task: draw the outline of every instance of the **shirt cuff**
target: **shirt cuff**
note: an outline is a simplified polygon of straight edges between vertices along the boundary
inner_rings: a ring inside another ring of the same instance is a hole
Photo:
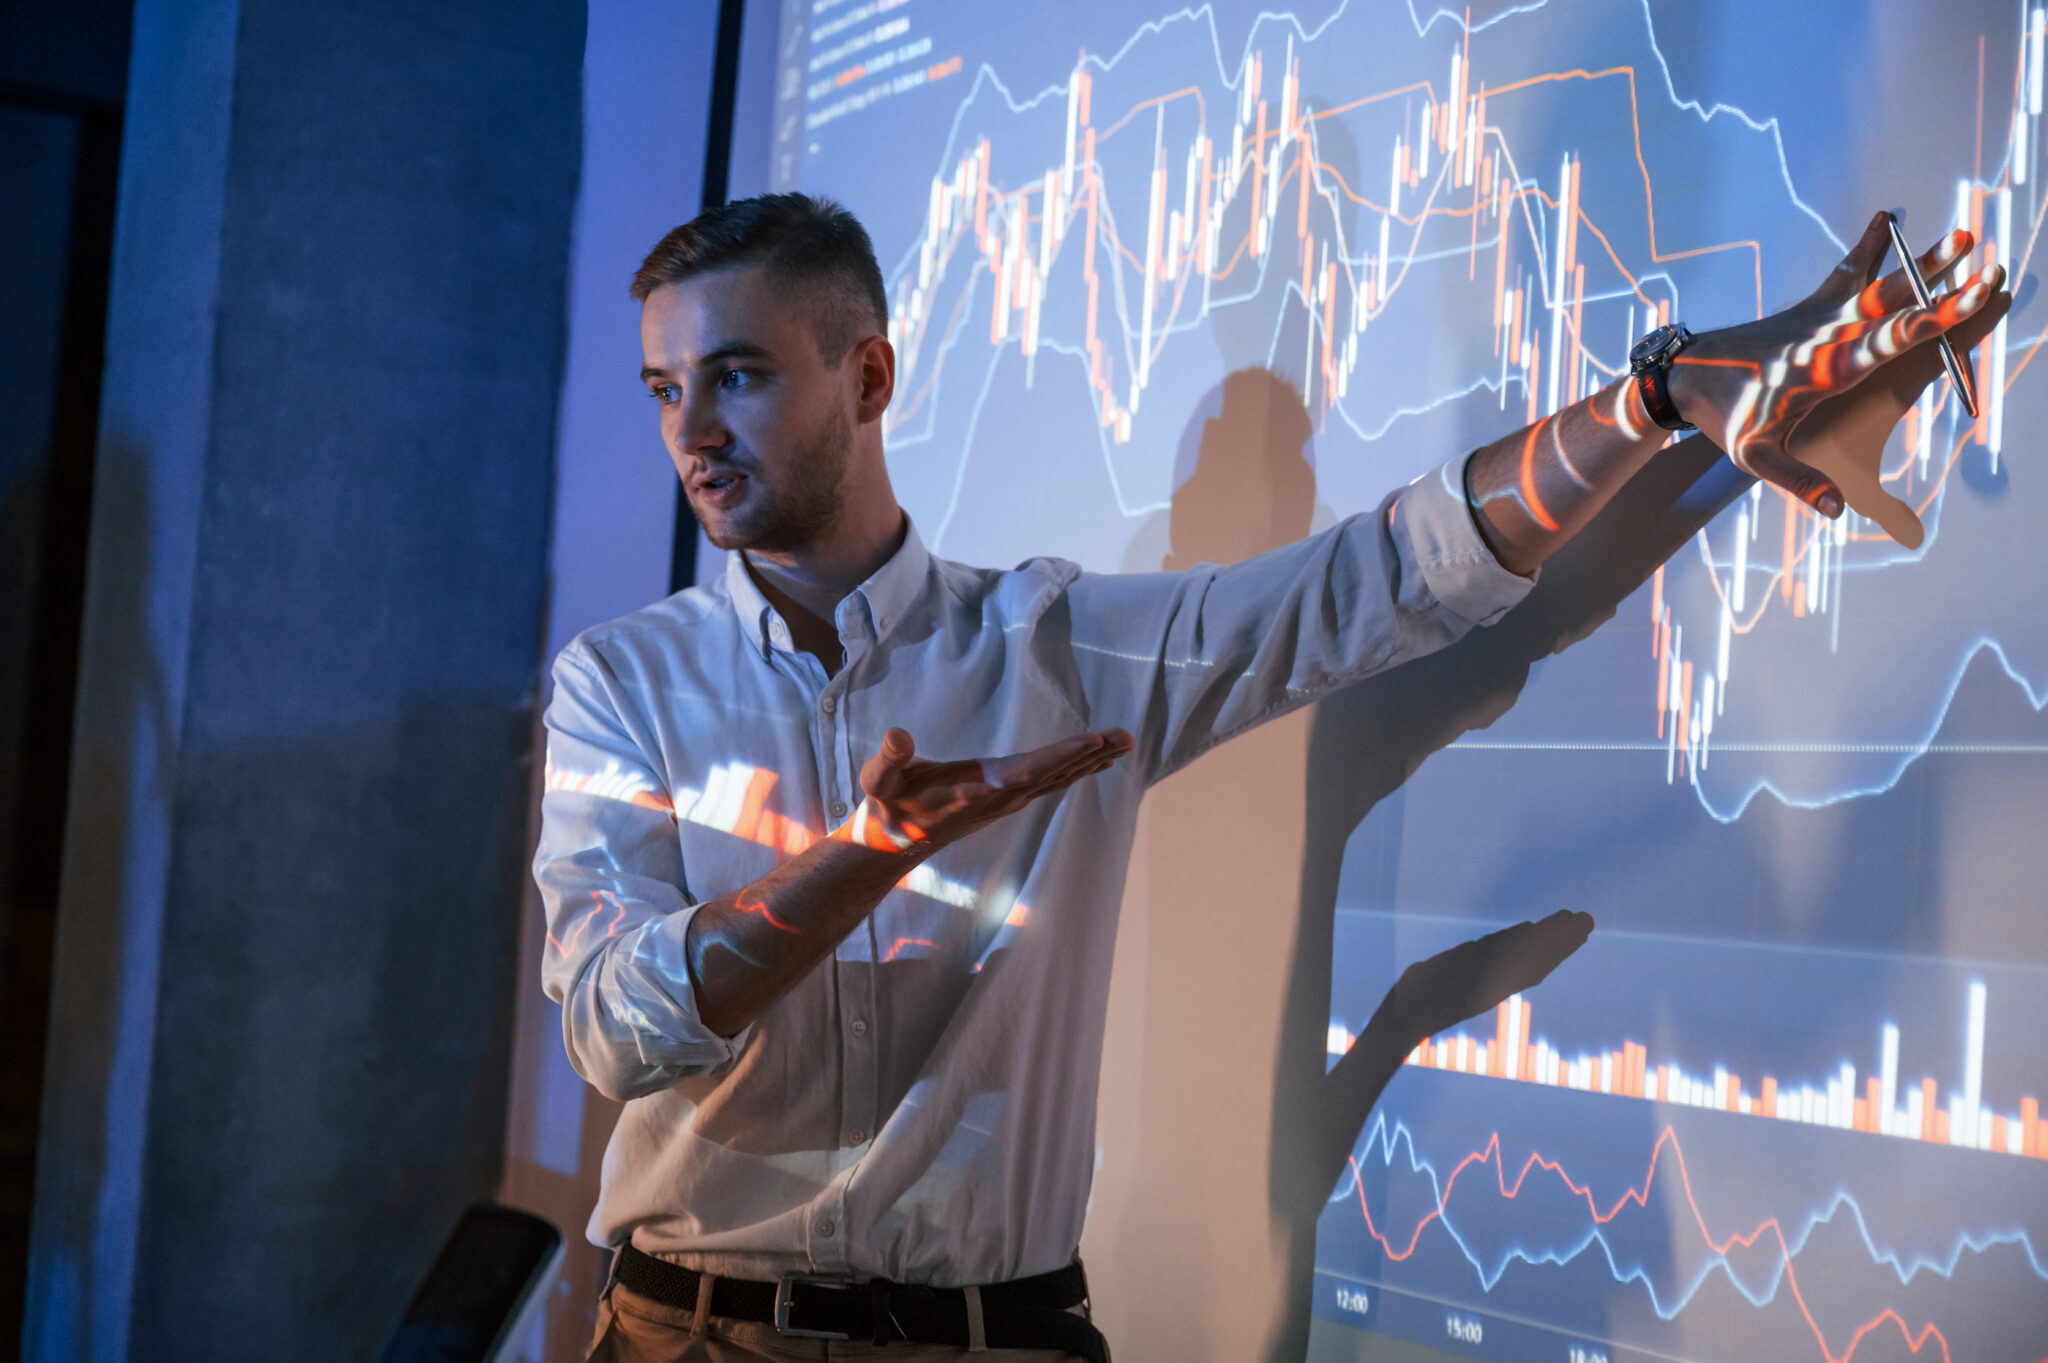
[[[1535,584],[1536,576],[1523,577],[1505,568],[1482,538],[1464,492],[1465,469],[1470,455],[1451,461],[1407,486],[1399,495],[1389,518],[1389,528],[1403,561],[1414,564],[1431,596],[1450,612],[1475,625],[1491,625],[1526,596]]]
[[[694,982],[687,963],[687,927],[704,905],[693,904],[664,916],[642,945],[644,961],[665,984],[664,994],[675,1002],[675,1012],[663,1028],[672,1042],[687,1048],[687,1063],[714,1070],[730,1064],[745,1047],[754,1027],[751,1022],[730,1038],[720,1035],[703,1022]]]

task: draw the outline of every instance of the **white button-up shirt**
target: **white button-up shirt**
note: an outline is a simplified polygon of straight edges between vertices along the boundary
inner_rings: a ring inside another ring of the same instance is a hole
[[[1218,742],[1361,677],[1438,648],[1517,603],[1531,582],[1504,570],[1479,538],[1460,492],[1461,460],[1393,495],[1376,511],[1236,565],[1169,574],[1099,575],[1047,558],[1001,572],[934,559],[911,528],[899,552],[836,608],[845,664],[835,677],[799,650],[736,553],[722,578],[580,635],[556,660],[537,877],[548,913],[545,989],[561,1005],[568,1056],[587,1081],[626,1104],[606,1153],[590,1234],[734,1277],[828,1272],[945,1285],[996,1282],[1063,1266],[1079,1245],[1094,1161],[1095,1098],[1117,916],[1141,793]],[[913,872],[783,1000],[730,1040],[702,1025],[685,965],[685,932],[697,904],[739,890],[840,823],[861,797],[857,773],[891,725],[908,729],[922,755],[944,759],[1010,754],[1084,730],[1126,727],[1137,749],[1114,767],[944,848]]]

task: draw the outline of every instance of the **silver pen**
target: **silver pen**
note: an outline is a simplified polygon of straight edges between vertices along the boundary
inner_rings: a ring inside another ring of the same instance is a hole
[[[1937,337],[1938,348],[1949,376],[1968,415],[1975,420],[1979,414],[1974,383],[1967,361],[1956,350],[1945,333]],[[1924,308],[1933,306],[1933,297],[1903,233],[1897,213],[1888,213],[1886,217],[1892,242],[1900,257],[1904,273],[1920,306]]]

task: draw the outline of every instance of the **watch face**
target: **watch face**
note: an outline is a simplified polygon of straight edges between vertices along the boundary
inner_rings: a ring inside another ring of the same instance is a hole
[[[1651,364],[1660,358],[1676,335],[1675,325],[1666,324],[1656,328],[1638,340],[1632,347],[1630,353],[1631,368],[1638,370]]]

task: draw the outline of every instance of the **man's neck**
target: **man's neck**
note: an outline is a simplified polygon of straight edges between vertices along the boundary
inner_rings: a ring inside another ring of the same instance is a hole
[[[789,625],[795,646],[818,657],[829,673],[836,673],[841,658],[835,614],[838,604],[893,557],[907,538],[908,520],[899,510],[888,534],[868,537],[864,542],[823,544],[789,552],[744,551],[743,560],[767,599]]]

